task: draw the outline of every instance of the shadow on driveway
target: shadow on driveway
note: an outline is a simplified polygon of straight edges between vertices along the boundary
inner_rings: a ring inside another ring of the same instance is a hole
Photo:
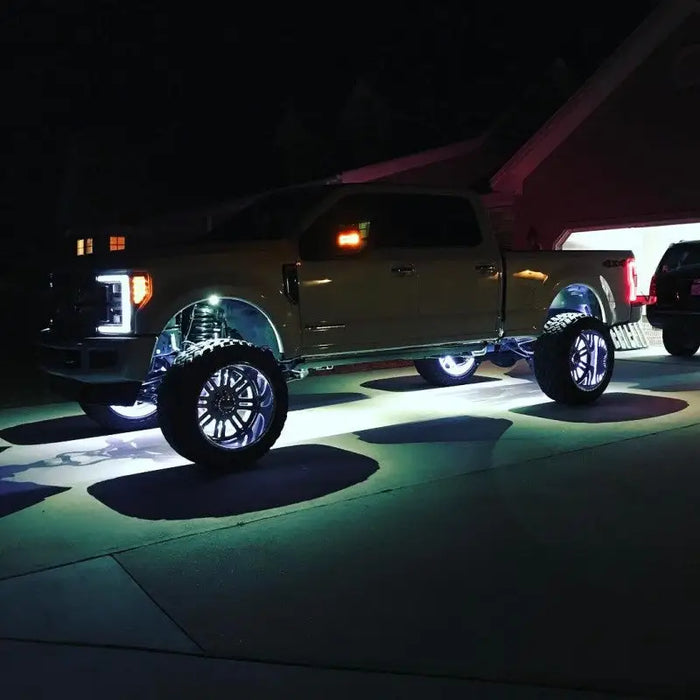
[[[94,449],[76,449],[63,452],[47,458],[23,464],[8,464],[0,465],[0,518],[41,502],[54,495],[64,492],[70,488],[43,484],[32,481],[15,480],[18,474],[35,471],[45,476],[47,470],[68,468],[72,470],[89,469],[93,465],[114,460],[147,458],[156,463],[171,459],[173,453],[162,439],[156,441],[139,439],[139,443],[129,440],[123,440],[118,437],[107,437],[104,445]]]
[[[667,415],[681,411],[688,407],[688,403],[682,400],[668,397],[661,397],[619,392],[613,392],[602,395],[597,401],[592,404],[581,406],[567,406],[559,404],[553,402],[511,409],[512,413],[537,417],[564,422],[581,423],[603,423],[639,420]]]
[[[289,410],[291,411],[328,406],[352,402],[370,398],[366,395],[361,393],[345,392],[340,392],[336,393],[328,393],[290,394],[289,399]]]
[[[34,445],[85,439],[107,435],[112,432],[101,428],[93,421],[85,415],[78,415],[26,423],[10,427],[0,431],[0,437],[7,441],[17,445]]]
[[[89,486],[88,492],[105,505],[124,515],[147,520],[174,520],[229,516],[265,510],[310,500],[344,489],[367,479],[379,469],[376,460],[333,447],[317,445],[298,445],[272,450],[251,470],[232,473],[208,471],[194,465],[190,465],[115,478]]]
[[[13,426],[0,431],[0,435],[3,439],[16,445],[34,445],[79,440],[113,434],[114,431],[102,428],[84,414],[27,423]],[[352,402],[369,398],[366,394],[349,392],[343,393],[331,393],[296,394],[289,397],[289,410],[293,411]]]
[[[368,381],[361,384],[362,387],[367,388],[393,392],[406,392],[426,390],[437,388],[427,383],[420,375],[408,375]],[[488,383],[500,381],[496,378],[474,375],[464,386],[483,383]]]
[[[496,442],[512,424],[511,420],[480,417],[461,416],[415,422],[359,431],[355,433],[360,439],[368,443],[377,444],[430,443],[441,442]]]
[[[641,382],[632,388],[662,393],[690,392],[695,391],[700,391],[700,376],[694,381],[690,381],[686,378],[678,378],[676,379],[667,377],[657,381],[652,380]]]
[[[0,481],[0,518],[37,504],[54,495],[67,491],[71,487],[63,487],[42,485],[30,482],[14,482]]]

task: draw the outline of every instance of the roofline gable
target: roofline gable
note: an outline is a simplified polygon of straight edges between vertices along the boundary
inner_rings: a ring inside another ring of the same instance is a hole
[[[351,170],[344,171],[335,176],[331,181],[345,183],[364,183],[430,165],[434,163],[452,159],[465,155],[477,149],[483,142],[486,135],[482,134],[478,137],[386,161],[379,162]]]
[[[600,67],[528,141],[520,147],[490,180],[491,188],[496,191],[505,191],[520,195],[525,178],[572,133],[691,13],[700,11],[700,2],[696,0],[665,0],[627,37]]]

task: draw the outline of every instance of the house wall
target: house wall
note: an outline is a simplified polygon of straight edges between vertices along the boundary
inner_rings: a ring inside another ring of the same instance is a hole
[[[543,247],[548,249],[561,233],[570,228],[597,228],[700,219],[700,13],[692,15],[659,47],[557,148],[527,178],[515,205],[515,245],[525,245],[528,231],[534,228]]]

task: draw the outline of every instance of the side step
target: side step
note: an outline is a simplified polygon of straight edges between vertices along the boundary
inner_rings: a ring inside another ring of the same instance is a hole
[[[640,322],[630,323],[617,325],[610,328],[612,339],[616,350],[632,350],[641,349],[649,347],[649,342],[644,331],[642,324]]]

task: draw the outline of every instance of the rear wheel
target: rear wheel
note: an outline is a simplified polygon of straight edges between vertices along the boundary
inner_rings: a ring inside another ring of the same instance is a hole
[[[535,343],[534,360],[534,372],[539,385],[543,392],[556,402],[573,405],[590,403],[596,400],[606,389],[612,376],[614,365],[614,346],[608,327],[598,319],[578,313],[564,313],[553,317],[546,322],[542,333]]]
[[[137,401],[131,406],[109,406],[86,403],[80,403],[81,409],[93,420],[106,429],[116,432],[134,431],[158,427],[158,415],[157,406],[153,403],[141,401]]]
[[[464,384],[473,376],[479,365],[479,359],[469,356],[446,356],[436,359],[421,359],[414,362],[417,371],[427,382],[435,386],[452,386]]]
[[[288,402],[287,386],[280,367],[270,350],[232,339],[220,339],[205,342],[179,356],[164,377],[158,391],[158,407],[161,429],[167,441],[179,454],[200,465],[232,470],[245,468],[264,455],[277,440],[286,421]]]
[[[690,332],[682,325],[670,325],[663,328],[662,334],[663,344],[668,353],[674,356],[689,357],[694,355],[700,347],[700,340],[697,335]]]

